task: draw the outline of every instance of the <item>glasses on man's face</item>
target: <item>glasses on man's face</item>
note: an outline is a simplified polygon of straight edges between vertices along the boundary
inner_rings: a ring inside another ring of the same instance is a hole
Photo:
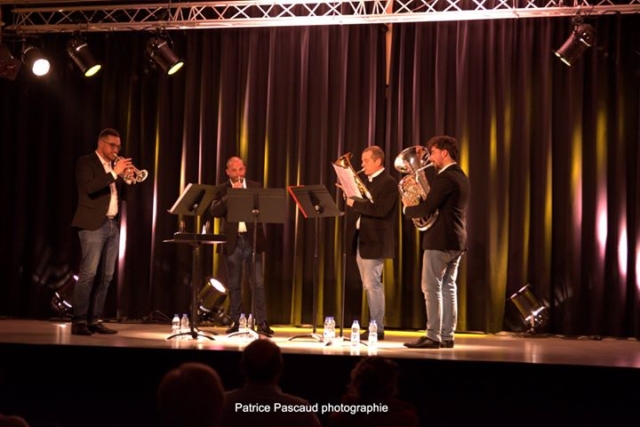
[[[114,150],[120,151],[122,148],[122,146],[105,140],[101,140],[108,145]]]

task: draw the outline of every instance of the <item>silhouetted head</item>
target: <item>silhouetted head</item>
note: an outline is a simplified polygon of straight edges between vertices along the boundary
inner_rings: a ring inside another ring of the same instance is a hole
[[[201,363],[190,362],[181,365],[165,374],[159,386],[157,396],[158,408],[164,425],[170,427],[213,427],[218,426],[224,401],[224,390],[221,379],[215,370],[209,366]]]
[[[241,358],[240,364],[240,368],[248,383],[259,384],[277,384],[283,369],[283,361],[280,349],[274,342],[268,339],[258,339],[251,342],[245,349]]]
[[[351,372],[351,380],[349,386],[349,395],[361,401],[369,401],[387,398],[395,395],[397,391],[398,367],[396,363],[389,359],[378,356],[372,356],[361,359]]]

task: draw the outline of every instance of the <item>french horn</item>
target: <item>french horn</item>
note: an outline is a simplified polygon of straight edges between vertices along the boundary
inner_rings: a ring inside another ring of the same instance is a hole
[[[398,171],[407,175],[400,180],[398,184],[399,191],[406,206],[413,206],[417,205],[426,199],[429,192],[430,188],[425,172],[428,167],[434,167],[433,163],[429,162],[429,151],[426,147],[417,145],[405,149],[394,159],[394,166]],[[434,224],[437,219],[439,213],[436,209],[434,213],[427,217],[412,218],[412,220],[417,229],[421,231],[426,231]]]

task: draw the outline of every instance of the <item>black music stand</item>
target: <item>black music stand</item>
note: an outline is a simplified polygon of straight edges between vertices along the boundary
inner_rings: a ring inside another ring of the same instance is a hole
[[[248,188],[231,188],[227,190],[227,222],[238,222],[253,223],[253,234],[252,257],[250,280],[251,298],[251,310],[255,316],[255,288],[258,224],[269,223],[285,223],[285,189],[269,188],[250,187]],[[239,331],[231,333],[227,337],[232,337],[240,335],[247,335],[258,339],[259,333],[254,330],[252,325],[247,324],[247,331]]]
[[[317,334],[316,319],[316,305],[318,289],[318,270],[319,222],[320,218],[341,216],[345,213],[340,211],[327,189],[324,185],[309,185],[305,186],[292,186],[288,187],[289,192],[292,196],[305,219],[314,218],[315,222],[314,274],[313,293],[312,325],[313,329],[311,334],[298,335],[290,338],[289,341],[299,338],[310,338],[323,343],[323,337]]]
[[[199,262],[200,246],[203,244],[213,244],[224,243],[227,236],[210,234],[198,234],[197,229],[198,223],[197,219],[203,215],[207,210],[211,203],[221,191],[221,186],[217,186],[189,183],[168,213],[179,215],[194,216],[194,233],[179,232],[174,234],[174,239],[164,241],[166,242],[183,243],[189,244],[193,247],[192,262],[192,267],[190,321],[190,331],[170,335],[167,339],[185,335],[189,335],[194,339],[200,336],[215,340],[212,336],[198,331],[197,328],[198,317],[197,310],[197,289],[196,285],[200,277],[199,272]]]

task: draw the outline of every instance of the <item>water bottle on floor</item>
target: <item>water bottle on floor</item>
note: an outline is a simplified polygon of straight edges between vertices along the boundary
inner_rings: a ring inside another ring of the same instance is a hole
[[[254,330],[254,327],[255,321],[253,316],[252,313],[250,313],[247,320],[247,329],[250,330]]]
[[[172,335],[176,335],[176,334],[180,333],[180,319],[178,314],[175,314],[172,320]]]
[[[188,316],[185,312],[181,318],[180,325],[180,332],[184,334],[191,332],[190,331],[190,325]],[[188,336],[184,335],[183,338],[188,338],[186,337]]]
[[[360,326],[358,320],[354,320],[351,329],[351,346],[359,346],[360,342]]]
[[[326,344],[330,344],[332,340],[331,339],[331,317],[327,316],[325,319],[324,323],[323,334],[323,340]]]
[[[377,345],[378,341],[378,337],[377,330],[378,332],[377,323],[375,320],[371,320],[369,326],[368,342],[368,346],[371,348],[375,348]]]
[[[239,332],[247,333],[247,319],[244,313],[241,313],[239,320]]]

